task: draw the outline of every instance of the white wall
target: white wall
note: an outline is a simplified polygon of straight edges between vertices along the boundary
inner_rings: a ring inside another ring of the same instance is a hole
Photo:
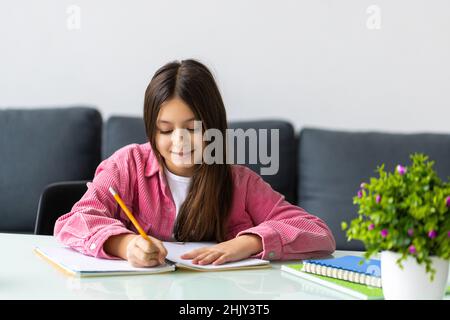
[[[105,118],[113,114],[141,116],[144,91],[155,70],[168,61],[193,57],[201,60],[213,70],[223,94],[230,120],[243,119],[282,118],[290,120],[297,126],[313,126],[367,130],[450,132],[450,0],[318,0],[299,1],[289,0],[270,1],[190,0],[151,1],[63,0],[0,0],[0,107],[39,107],[82,103],[97,106]],[[367,27],[367,19],[375,17],[366,11],[371,4],[381,8],[381,28],[373,30]],[[67,25],[74,27],[74,14],[65,12],[70,5],[77,5],[81,10],[80,29],[70,30]]]

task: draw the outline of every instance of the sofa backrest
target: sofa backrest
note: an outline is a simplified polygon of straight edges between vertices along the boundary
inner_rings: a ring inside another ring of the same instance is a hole
[[[292,203],[296,203],[296,197],[297,193],[296,188],[297,185],[296,180],[296,147],[294,129],[289,122],[281,120],[273,120],[269,121],[255,121],[229,122],[229,129],[241,129],[245,132],[249,129],[255,129],[257,133],[259,129],[267,129],[268,136],[267,141],[269,157],[272,151],[270,143],[270,129],[279,129],[279,169],[277,173],[273,175],[262,175],[263,179],[267,182],[277,191],[285,195],[286,199]],[[124,117],[114,116],[107,120],[104,128],[103,147],[103,158],[107,158],[120,148],[131,143],[145,143],[147,140],[143,119],[136,117]],[[250,146],[246,143],[245,165],[259,174],[261,168],[267,167],[267,165],[262,164],[257,156],[257,163],[253,164],[249,163],[248,150]],[[238,155],[236,151],[238,146],[236,141],[234,144],[235,156]]]
[[[384,162],[386,171],[393,171],[398,164],[409,165],[410,161],[409,155],[416,152],[423,152],[436,162],[434,167],[441,179],[446,180],[450,175],[450,135],[444,134],[402,134],[371,132],[348,132],[305,128],[300,132],[299,143],[299,201],[298,205],[321,218],[330,226],[336,239],[337,249],[346,250],[363,250],[364,248],[361,242],[357,241],[346,242],[345,232],[341,230],[341,221],[348,222],[357,216],[357,206],[353,204],[353,199],[360,187],[361,182],[369,182],[369,177],[377,177],[376,168]]]
[[[0,232],[9,232],[32,233],[34,229],[39,198],[44,189],[48,184],[60,181],[92,179],[96,168],[100,160],[102,119],[100,113],[95,109],[87,107],[68,107],[70,108],[32,109],[0,109]]]
[[[142,118],[136,117],[116,116],[112,116],[106,120],[103,128],[102,147],[102,159],[105,159],[109,157],[120,148],[133,143],[145,143],[147,140],[144,123]]]

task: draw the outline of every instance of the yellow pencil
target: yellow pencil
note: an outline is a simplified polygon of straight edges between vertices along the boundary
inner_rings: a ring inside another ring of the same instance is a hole
[[[111,187],[110,186],[109,190],[115,199],[126,214],[131,221],[142,237],[151,243],[153,242],[151,240],[146,233],[141,227],[130,211],[126,206],[125,204],[116,191]]]

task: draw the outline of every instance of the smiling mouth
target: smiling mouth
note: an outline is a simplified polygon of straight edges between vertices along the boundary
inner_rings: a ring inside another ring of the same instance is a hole
[[[194,150],[192,150],[188,152],[170,152],[173,154],[181,157],[191,154]]]

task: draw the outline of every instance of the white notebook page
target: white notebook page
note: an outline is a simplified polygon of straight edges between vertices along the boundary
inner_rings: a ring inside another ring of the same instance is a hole
[[[198,269],[211,270],[217,269],[240,268],[244,267],[257,266],[268,265],[270,262],[266,260],[248,258],[248,259],[243,260],[235,262],[231,262],[220,265],[203,265],[193,264],[191,260],[182,259],[181,255],[190,251],[203,247],[211,246],[217,244],[212,242],[188,242],[184,243],[176,242],[163,242],[164,245],[168,252],[167,259],[178,264]]]
[[[38,247],[34,248],[48,259],[56,263],[65,269],[74,273],[79,273],[83,274],[90,273],[134,273],[138,272],[153,273],[157,273],[176,270],[173,265],[165,265],[147,268],[138,268],[131,266],[128,261],[122,260],[100,259],[84,255],[72,249],[65,247],[50,246],[48,247]]]

